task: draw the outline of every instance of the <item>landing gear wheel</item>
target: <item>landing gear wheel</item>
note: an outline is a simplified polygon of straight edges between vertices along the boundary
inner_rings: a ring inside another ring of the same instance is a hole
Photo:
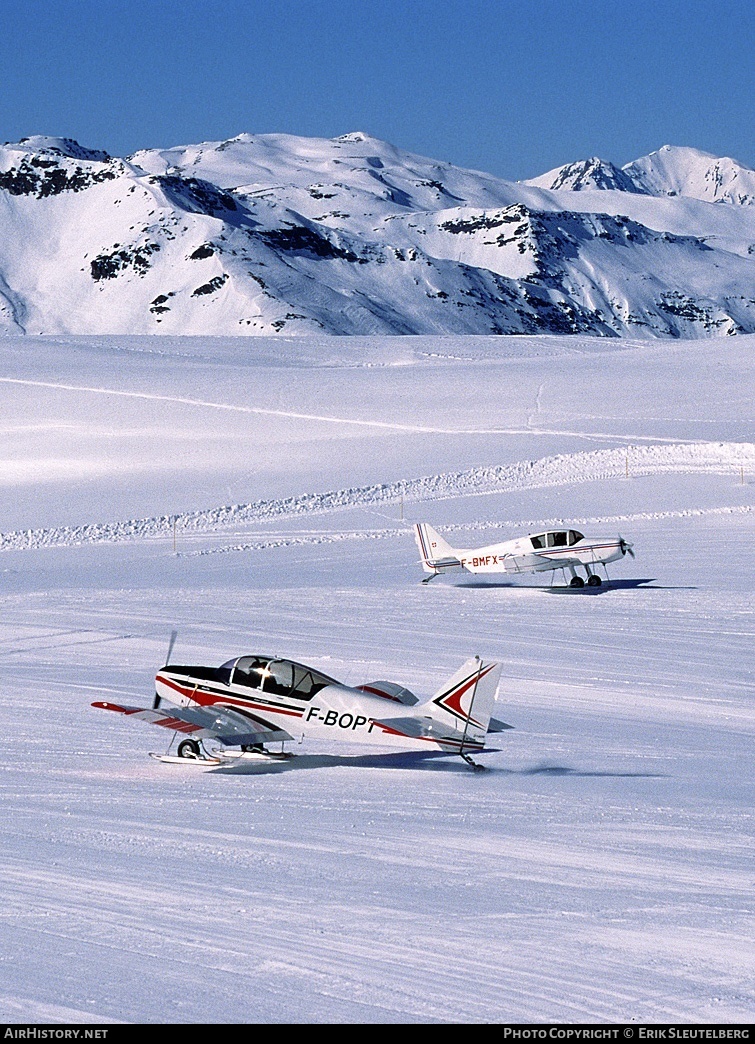
[[[182,758],[195,759],[199,759],[201,755],[199,744],[194,740],[188,739],[181,742],[177,749],[178,756]]]
[[[593,574],[588,577],[587,582],[588,586],[595,587],[601,586],[602,582],[601,577],[596,574]]]
[[[569,586],[573,588],[582,588],[585,582],[580,576],[575,576],[571,578]]]

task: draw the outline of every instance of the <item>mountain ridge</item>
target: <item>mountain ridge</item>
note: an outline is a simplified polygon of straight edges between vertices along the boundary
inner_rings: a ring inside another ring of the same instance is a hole
[[[514,183],[411,153],[359,131],[330,139],[244,134],[222,141],[139,151],[121,159],[66,138],[35,136],[0,147],[0,332],[40,334],[170,333],[176,335],[303,333],[356,334],[571,333],[658,338],[720,336],[755,330],[755,172],[733,160],[684,147],[666,146],[621,168],[595,157]]]

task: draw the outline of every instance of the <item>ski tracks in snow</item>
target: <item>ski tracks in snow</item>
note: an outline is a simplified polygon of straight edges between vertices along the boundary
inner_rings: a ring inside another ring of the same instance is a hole
[[[616,440],[627,443],[656,444],[676,444],[678,440],[670,436],[632,435],[595,431],[578,431],[534,426],[534,417],[541,414],[541,402],[544,385],[539,386],[533,413],[531,413],[526,427],[499,426],[470,428],[412,424],[276,409],[169,395],[28,379],[0,377],[0,384],[21,385],[63,391],[157,402],[235,413],[265,416],[410,434],[459,435],[519,435],[564,436],[594,441]]]
[[[176,553],[178,558],[203,557],[209,555],[234,552],[261,551],[284,547],[318,546],[350,541],[377,540],[394,537],[399,533],[410,533],[409,527],[398,522],[394,527],[377,530],[354,530],[253,540],[248,542]],[[652,520],[751,513],[755,509],[750,505],[702,509],[688,509],[675,511],[634,513],[623,515],[569,518],[570,523],[577,525],[595,525],[613,523],[624,523],[642,520]],[[487,521],[468,524],[448,524],[443,527],[444,532],[458,531],[485,530],[501,525],[500,521]],[[564,525],[564,519],[541,520],[521,520],[505,523],[510,527],[526,528],[536,526],[543,528]]]
[[[93,523],[81,526],[17,530],[0,534],[0,551],[75,546],[168,536],[178,527],[182,533],[216,531],[249,524],[296,519],[352,508],[370,508],[400,501],[419,502],[568,485],[620,478],[631,470],[632,477],[666,474],[751,474],[755,468],[755,443],[745,442],[711,442],[625,447],[551,456],[502,466],[480,467],[404,480],[220,507],[188,513],[106,523]],[[367,537],[380,534],[367,532],[356,535]],[[747,507],[715,510],[751,510]],[[650,516],[668,518],[668,512]],[[695,509],[677,514],[699,513]],[[344,539],[344,533],[330,539]]]

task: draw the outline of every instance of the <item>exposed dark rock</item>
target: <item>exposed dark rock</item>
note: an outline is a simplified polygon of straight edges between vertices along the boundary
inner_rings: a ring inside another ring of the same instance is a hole
[[[171,293],[158,295],[151,303],[150,312],[157,313],[164,313],[171,310],[166,304],[166,303],[170,298],[174,296],[174,292],[169,292]]]
[[[192,297],[198,297],[214,293],[222,287],[228,279],[228,275],[224,274],[213,278],[193,291]]]
[[[118,176],[112,168],[94,171],[76,167],[72,172],[52,161],[48,161],[34,155],[31,159],[24,158],[18,167],[0,173],[0,188],[15,196],[30,195],[39,198],[54,196],[68,191],[81,192],[95,184],[114,179]]]
[[[184,178],[174,174],[155,176],[152,181],[160,186],[173,203],[190,212],[213,216],[219,213],[237,210],[237,203],[233,196],[208,182],[193,178]]]
[[[215,249],[212,244],[206,244],[199,245],[189,256],[189,259],[194,260],[199,260],[208,258],[213,256],[215,252]]]
[[[522,205],[515,205],[502,211],[493,213],[481,212],[478,216],[447,221],[439,224],[439,228],[452,234],[470,234],[483,229],[487,230],[500,227],[507,224],[518,222],[529,216],[529,211]]]
[[[143,276],[151,265],[150,259],[152,254],[160,250],[160,244],[149,242],[129,248],[114,249],[110,254],[100,254],[90,262],[90,266],[92,279],[96,281],[115,278],[122,272],[130,268],[134,270],[138,275]]]
[[[351,262],[358,262],[362,260],[352,251],[336,245],[324,236],[305,226],[294,226],[285,228],[260,231],[253,234],[270,246],[280,251],[296,254],[302,254],[325,259],[341,259]]]

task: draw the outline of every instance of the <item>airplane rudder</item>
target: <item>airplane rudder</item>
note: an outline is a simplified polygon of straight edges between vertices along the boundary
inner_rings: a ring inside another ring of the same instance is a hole
[[[466,661],[457,671],[431,698],[434,715],[453,724],[457,730],[466,732],[469,738],[480,739],[486,735],[499,683],[502,665],[493,661],[484,661],[478,655]]]
[[[470,704],[469,716],[477,725],[482,732],[487,732],[488,727],[499,686],[502,669],[502,664],[492,661],[485,662],[478,658],[478,673],[473,692],[473,699]]]
[[[413,527],[414,529],[415,541],[420,554],[421,561],[424,571],[432,573],[435,571],[431,563],[432,557],[430,552],[431,544],[426,532],[427,528],[426,524],[422,523],[415,523]]]
[[[421,523],[423,533],[423,537],[426,542],[428,553],[430,559],[447,556],[455,556],[455,550],[433,527],[426,523]]]

